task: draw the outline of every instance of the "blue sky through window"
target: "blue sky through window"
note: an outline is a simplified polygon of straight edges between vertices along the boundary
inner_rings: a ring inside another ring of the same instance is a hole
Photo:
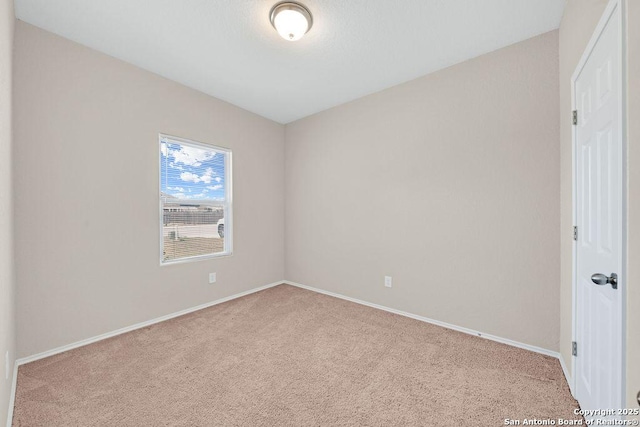
[[[225,161],[226,153],[210,149],[203,148],[173,141],[167,138],[161,138],[161,192],[182,200],[193,200],[224,201],[225,195]]]

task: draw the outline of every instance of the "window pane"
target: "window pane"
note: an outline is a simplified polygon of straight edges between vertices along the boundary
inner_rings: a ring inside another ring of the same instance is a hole
[[[189,257],[220,253],[225,251],[224,240],[224,209],[220,207],[210,207],[201,205],[189,206],[179,203],[173,203],[168,199],[164,204],[163,217],[164,261],[174,260]],[[218,234],[219,228],[222,235]]]
[[[185,143],[178,143],[163,137],[161,144],[161,193],[182,200],[202,200],[225,201],[225,159],[228,153],[196,146],[190,146]]]
[[[226,189],[227,182],[226,169],[228,152],[222,150],[162,137],[160,145],[161,157],[161,175],[160,180],[162,219],[162,263],[193,257],[225,253],[230,246],[225,244],[225,214],[227,210]]]

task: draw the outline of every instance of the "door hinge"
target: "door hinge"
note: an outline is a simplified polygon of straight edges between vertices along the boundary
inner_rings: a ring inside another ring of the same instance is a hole
[[[575,226],[573,228],[573,240],[576,241],[578,240],[578,228],[579,227]]]
[[[577,342],[573,341],[572,344],[572,356],[577,356]]]
[[[572,121],[573,125],[577,125],[578,123],[578,112],[577,110],[573,110],[572,115]]]

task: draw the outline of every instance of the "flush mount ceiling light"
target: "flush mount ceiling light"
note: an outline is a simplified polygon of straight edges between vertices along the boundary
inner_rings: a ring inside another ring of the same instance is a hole
[[[312,27],[313,21],[310,11],[304,5],[294,2],[282,2],[277,4],[271,9],[270,16],[270,21],[273,26],[283,38],[290,41],[294,41],[298,40]]]

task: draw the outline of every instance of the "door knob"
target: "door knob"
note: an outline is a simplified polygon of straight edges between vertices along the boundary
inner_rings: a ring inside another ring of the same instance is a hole
[[[602,285],[611,284],[611,285],[613,289],[617,289],[617,278],[618,278],[616,273],[611,273],[611,274],[610,278],[603,274],[593,274],[591,277],[592,282],[596,284],[597,285]]]

